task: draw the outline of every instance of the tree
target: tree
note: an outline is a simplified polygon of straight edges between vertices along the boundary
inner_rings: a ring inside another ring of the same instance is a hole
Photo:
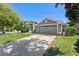
[[[22,25],[18,24],[15,26],[15,30],[20,31],[22,30]]]
[[[76,24],[77,23],[79,23],[79,3],[62,3],[59,5],[64,5],[65,11],[66,11],[65,16],[69,19],[70,23],[69,21],[70,26],[72,26]],[[58,2],[55,7],[56,7],[60,4]]]
[[[66,28],[65,26],[66,35],[74,35],[75,33],[76,28],[75,30],[75,28],[71,26],[67,26]]]
[[[5,34],[5,28],[10,27],[16,26],[15,25],[20,23],[19,16],[15,13],[17,12],[15,12],[11,9],[9,9],[11,8],[7,6],[9,5],[1,3],[0,6],[0,28],[3,34],[4,32]]]

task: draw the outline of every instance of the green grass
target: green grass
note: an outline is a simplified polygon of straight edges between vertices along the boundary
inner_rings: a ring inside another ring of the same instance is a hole
[[[8,33],[4,34],[1,34],[0,37],[0,44],[4,44],[2,43],[9,41],[13,41],[17,39],[29,36],[29,34],[21,33]]]
[[[79,52],[78,54],[74,48],[75,48],[74,42],[75,44],[76,42],[76,40],[79,39],[79,36],[77,35],[73,35],[75,36],[57,36],[54,40],[49,46],[45,53],[43,54],[49,56],[50,56],[54,55],[52,56],[57,55],[70,56],[74,55],[78,55],[79,57]]]

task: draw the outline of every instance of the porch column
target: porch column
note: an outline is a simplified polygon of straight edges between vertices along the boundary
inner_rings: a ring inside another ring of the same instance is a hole
[[[39,27],[39,34],[40,32],[40,25]]]
[[[57,25],[57,35],[58,33],[58,23]]]
[[[63,34],[63,28],[61,24],[61,34]]]

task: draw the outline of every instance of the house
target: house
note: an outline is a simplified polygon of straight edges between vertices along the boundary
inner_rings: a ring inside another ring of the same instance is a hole
[[[35,31],[35,27],[37,23],[38,22],[30,21],[22,21],[22,24],[24,29],[29,31],[30,32],[34,32]]]
[[[63,34],[63,30],[64,24],[62,21],[55,20],[51,20],[47,18],[46,18],[36,26],[35,30],[37,33],[50,34],[55,34],[53,35],[61,34],[59,35]]]
[[[32,22],[28,25],[29,29],[29,32],[32,32],[46,34],[55,34],[53,35],[61,34],[59,35],[63,34],[64,23],[62,21],[56,20],[51,19],[53,20],[51,20],[47,18],[44,19],[44,20],[39,23],[33,22]],[[27,28],[27,25],[24,27]]]

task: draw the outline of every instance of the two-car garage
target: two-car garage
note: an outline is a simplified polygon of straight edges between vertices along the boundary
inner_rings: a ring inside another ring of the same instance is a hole
[[[40,33],[49,34],[57,34],[57,26],[55,25],[50,25],[48,26],[41,26],[39,27],[39,31]]]
[[[36,32],[46,34],[52,34],[56,35],[57,33],[57,25],[49,25],[47,26],[40,26],[36,28]]]

